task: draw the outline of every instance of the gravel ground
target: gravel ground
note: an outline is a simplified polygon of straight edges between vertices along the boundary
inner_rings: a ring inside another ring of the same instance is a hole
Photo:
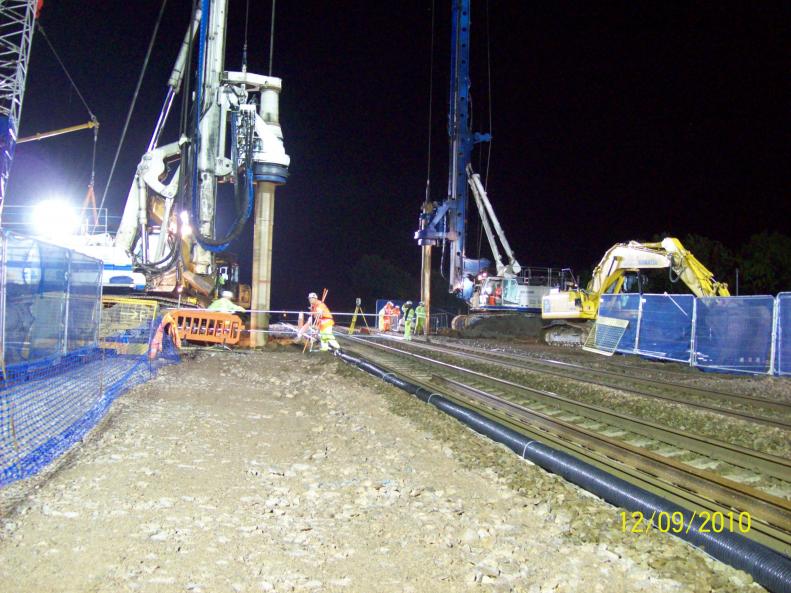
[[[246,354],[214,353],[162,370],[157,378],[118,399],[100,427],[45,475],[0,490],[0,587],[4,592],[217,591],[461,592],[465,591],[566,592],[763,592],[747,575],[722,565],[669,535],[622,533],[619,511],[477,435],[432,408],[325,355],[288,350]]]

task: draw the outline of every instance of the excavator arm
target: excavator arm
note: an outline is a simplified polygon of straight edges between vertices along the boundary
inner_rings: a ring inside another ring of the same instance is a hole
[[[711,296],[731,296],[726,283],[718,282],[714,277],[713,273],[704,266],[692,253],[685,249],[677,238],[665,238],[660,244],[662,249],[669,253],[673,263],[671,270],[698,297]]]

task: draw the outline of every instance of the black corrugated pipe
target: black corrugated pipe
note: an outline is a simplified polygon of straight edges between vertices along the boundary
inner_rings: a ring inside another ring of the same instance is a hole
[[[431,404],[482,434],[505,445],[524,458],[566,479],[616,506],[643,513],[647,518],[662,513],[683,513],[685,531],[676,535],[698,547],[718,560],[751,574],[754,580],[774,593],[791,593],[791,559],[736,533],[725,531],[718,534],[700,531],[701,518],[690,511],[567,454],[542,444],[434,393],[404,380],[363,359],[336,350],[335,354],[345,361],[410,393],[423,401]]]

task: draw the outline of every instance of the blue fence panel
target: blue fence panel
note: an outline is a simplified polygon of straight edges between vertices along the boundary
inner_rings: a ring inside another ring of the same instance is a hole
[[[28,360],[36,360],[66,353],[65,335],[66,331],[68,290],[68,271],[71,252],[66,249],[37,241],[37,250],[31,251],[31,255],[35,254],[39,261],[27,261],[30,266],[38,265],[40,270],[40,279],[32,312],[33,316],[29,342]]]
[[[777,297],[765,296],[696,298],[692,295],[642,295],[642,300],[635,294],[603,295],[599,310],[599,316],[628,320],[629,324],[616,351],[625,354],[636,354],[666,360],[691,363],[705,370],[759,374],[791,375],[791,291]]]
[[[777,295],[777,319],[776,342],[776,363],[775,368],[778,375],[791,375],[791,292],[784,292]]]
[[[75,252],[71,256],[69,271],[68,304],[66,330],[66,351],[70,352],[76,349],[97,345],[97,336],[100,323],[101,308],[102,262]]]
[[[40,260],[37,241],[12,234],[4,233],[3,238],[5,244],[4,259],[2,263],[4,307],[2,313],[3,318],[4,340],[3,356],[6,365],[27,360],[30,352],[30,337],[34,323],[34,312],[40,291],[41,277]]]
[[[606,294],[601,296],[598,315],[600,316],[621,319],[625,320],[629,322],[616,350],[617,352],[626,353],[635,353],[637,344],[637,335],[641,295],[637,294]]]
[[[26,362],[45,361],[91,345],[96,346],[100,309],[102,262],[64,248],[12,233],[3,232],[3,258],[0,263],[3,280],[3,293],[0,310],[4,363],[10,365]]]
[[[0,233],[0,354],[0,360],[5,361],[5,321],[7,270],[4,265],[7,239],[5,233]]]
[[[691,337],[694,303],[695,299],[694,295],[657,295],[644,294],[643,299],[640,326],[637,344],[638,353],[645,356],[681,362],[689,362],[691,355]]]
[[[388,302],[392,302],[394,306],[398,306],[400,312],[405,301],[403,300],[377,299],[375,306],[375,315],[376,313],[375,324],[370,324],[378,329],[383,329],[382,322],[384,321],[379,317],[383,309]],[[396,331],[398,321],[396,321],[391,318],[391,331]],[[403,315],[399,312],[399,320],[403,320]],[[417,305],[416,304],[413,300],[413,305]]]
[[[748,373],[771,373],[771,363],[774,298],[770,296],[750,296],[748,297],[717,297],[697,298],[696,305],[694,361],[699,368]]]

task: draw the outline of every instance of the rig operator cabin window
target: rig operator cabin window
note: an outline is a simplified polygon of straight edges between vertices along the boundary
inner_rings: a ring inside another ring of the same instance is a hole
[[[504,284],[502,304],[519,304],[519,286],[515,278],[504,279]]]

